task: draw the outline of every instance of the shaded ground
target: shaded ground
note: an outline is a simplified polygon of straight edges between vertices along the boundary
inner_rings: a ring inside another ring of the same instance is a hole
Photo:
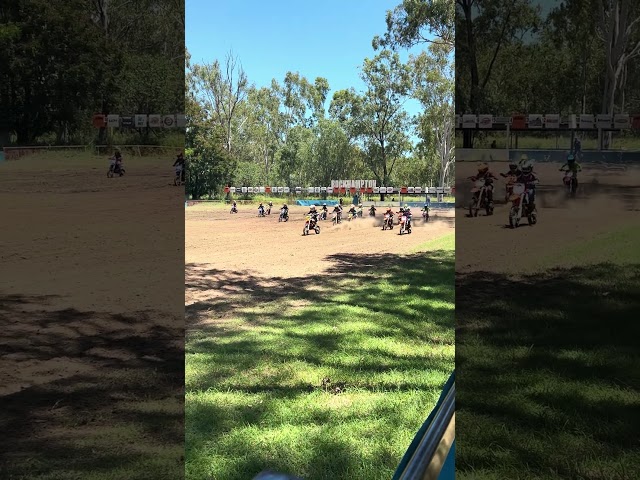
[[[0,207],[5,227],[1,249],[0,325],[4,333],[0,342],[0,429],[11,434],[0,436],[0,449],[3,453],[0,478],[70,479],[179,478],[183,475],[183,313],[179,307],[182,296],[182,238],[183,192],[169,185],[172,172],[167,159],[129,159],[125,178],[106,178],[107,161],[89,156],[49,154],[0,164]]]
[[[396,230],[384,233],[365,221],[340,228],[325,228],[319,236],[301,237],[302,209],[294,211],[289,224],[278,224],[277,218],[258,219],[242,213],[227,221],[228,212],[200,212],[187,209],[187,340],[186,405],[187,427],[187,478],[247,479],[268,468],[316,479],[390,478],[415,433],[432,408],[453,367],[453,256],[438,239],[454,228],[448,221],[424,227],[424,232],[399,237]],[[214,246],[201,241],[212,228],[224,229]],[[410,253],[431,238],[427,253]],[[253,232],[260,245],[246,241],[247,231]],[[454,240],[449,235],[448,249]]]
[[[542,183],[538,224],[530,228],[526,224],[516,230],[507,229],[507,206],[499,206],[492,217],[466,218],[464,209],[457,212],[456,270],[457,466],[459,478],[516,479],[640,479],[640,458],[637,432],[640,428],[640,358],[635,340],[640,332],[635,318],[639,317],[640,258],[637,247],[640,236],[635,185],[639,185],[635,171],[600,176],[598,187],[584,188],[576,201],[566,201],[560,187]]]

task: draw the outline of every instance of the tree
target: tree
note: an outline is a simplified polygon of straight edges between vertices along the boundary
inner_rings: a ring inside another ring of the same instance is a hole
[[[409,48],[421,43],[438,43],[452,47],[454,46],[455,30],[455,4],[450,0],[405,0],[392,11],[387,11],[386,17],[387,31],[383,37],[376,36],[372,43],[375,50],[382,47],[395,49],[399,47]]]
[[[350,137],[360,141],[365,154],[364,159],[369,170],[381,185],[387,185],[391,179],[396,163],[411,146],[408,138],[409,118],[403,106],[411,91],[411,77],[409,67],[401,63],[398,53],[385,50],[372,59],[365,59],[360,75],[366,86],[366,91],[360,96],[353,89],[335,92],[330,108],[330,112],[333,118],[343,123]]]
[[[233,145],[234,121],[240,105],[246,99],[249,85],[246,74],[239,63],[237,58],[230,52],[226,57],[223,66],[217,59],[211,64],[197,64],[193,66],[194,84],[194,89],[207,112],[224,131],[224,144],[228,153],[232,152]]]
[[[455,160],[454,139],[455,128],[454,121],[454,66],[449,57],[450,46],[434,44],[426,51],[412,58],[410,62],[414,85],[413,90],[415,98],[419,100],[424,110],[417,118],[418,133],[422,141],[423,148],[430,149],[432,154],[439,160],[439,184],[444,186],[447,182],[449,171]]]

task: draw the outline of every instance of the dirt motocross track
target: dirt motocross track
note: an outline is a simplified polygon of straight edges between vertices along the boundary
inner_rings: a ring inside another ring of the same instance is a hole
[[[288,278],[301,277],[323,273],[332,265],[331,256],[340,253],[408,253],[419,245],[453,231],[454,227],[453,211],[432,211],[430,222],[425,225],[418,211],[414,213],[414,226],[411,234],[399,235],[399,227],[395,226],[392,231],[381,231],[382,216],[379,209],[375,219],[367,217],[333,226],[329,216],[329,220],[320,222],[321,231],[319,235],[312,232],[307,237],[302,234],[307,207],[291,207],[289,222],[278,222],[279,208],[275,208],[269,216],[258,218],[256,206],[239,206],[239,214],[230,214],[228,208],[214,208],[195,204],[186,209],[186,245],[187,283],[186,300],[187,306],[201,299],[223,294],[189,287],[199,277],[212,268],[223,271],[248,273],[262,278],[264,285],[268,285],[270,277]]]
[[[579,186],[576,198],[567,198],[562,182],[562,173],[557,170],[562,166],[555,163],[537,163],[534,169],[541,181],[536,194],[538,223],[530,228],[525,217],[521,222],[520,227],[514,230],[508,227],[509,206],[504,201],[505,185],[501,179],[495,183],[494,196],[496,206],[492,216],[487,217],[483,210],[476,218],[468,218],[468,207],[471,197],[472,182],[466,178],[476,173],[476,163],[465,162],[456,165],[456,219],[457,235],[456,270],[458,274],[476,271],[499,272],[509,274],[530,273],[552,256],[568,249],[573,245],[589,239],[600,233],[604,233],[639,221],[640,195],[640,168],[622,165],[582,164],[582,171],[579,175]],[[490,170],[497,176],[508,170],[506,162],[489,163]],[[562,259],[554,258],[553,264],[564,267]]]
[[[135,478],[134,470],[147,468],[142,451],[158,451],[175,440],[166,437],[141,433],[159,423],[177,439],[182,438],[181,391],[183,360],[183,213],[184,190],[172,186],[173,172],[171,158],[125,158],[126,176],[107,179],[108,160],[87,154],[45,154],[0,163],[0,207],[4,233],[1,240],[0,323],[2,329],[0,377],[0,428],[14,432],[0,443],[6,464],[0,463],[0,478],[22,478],[26,471],[31,479],[54,471],[57,478],[91,478],[92,460],[113,463],[113,469],[131,462],[126,478]],[[154,460],[170,477],[177,478],[179,453],[173,452],[166,458],[161,454]],[[150,414],[144,422],[133,412],[148,400],[162,407],[164,413]],[[127,443],[136,447],[122,450]]]

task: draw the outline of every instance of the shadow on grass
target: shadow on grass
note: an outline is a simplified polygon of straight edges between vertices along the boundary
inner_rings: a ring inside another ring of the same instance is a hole
[[[245,272],[223,272],[195,264],[187,265],[186,288],[205,297],[187,307],[187,477],[196,478],[248,479],[265,469],[284,471],[312,479],[390,478],[415,433],[435,403],[453,367],[454,315],[454,252],[436,251],[405,256],[341,254],[331,257],[332,267],[321,275],[293,278],[260,278]],[[346,392],[336,395],[319,388],[324,376],[343,384]]]
[[[474,478],[480,472],[492,473],[492,478],[548,478],[623,479],[640,478],[637,433],[640,429],[640,356],[638,351],[640,300],[640,265],[622,266],[603,264],[591,267],[552,270],[548,274],[516,280],[484,271],[458,277],[456,288],[456,359],[458,391],[457,400],[458,424],[456,468],[462,478]]]
[[[0,449],[3,453],[0,468],[0,478],[91,479],[118,472],[127,478],[181,478],[184,473],[182,460],[184,351],[180,340],[183,334],[180,319],[169,318],[159,312],[147,311],[127,315],[65,309],[58,310],[53,306],[54,298],[44,296],[0,295],[0,326],[3,332],[0,353],[2,357],[0,403],[0,429],[11,435],[0,435]]]

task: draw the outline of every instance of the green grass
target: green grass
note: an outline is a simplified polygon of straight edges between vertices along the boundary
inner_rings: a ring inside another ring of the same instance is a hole
[[[307,479],[389,479],[422,422],[434,406],[442,388],[454,366],[454,342],[453,239],[422,248],[425,252],[404,257],[348,256],[338,260],[337,271],[323,278],[294,280],[291,294],[271,300],[267,292],[241,302],[245,307],[235,309],[231,316],[194,330],[187,336],[186,385],[186,470],[188,479],[249,479],[262,470],[271,469],[299,475]],[[362,274],[347,273],[362,269],[369,262],[380,265],[380,269]],[[324,376],[331,379],[330,389],[319,388]],[[334,385],[344,383],[344,393],[332,391]]]
[[[484,272],[460,278],[456,292],[457,341],[456,345],[458,430],[456,463],[459,479],[553,479],[626,480],[640,478],[640,455],[637,431],[640,406],[640,357],[637,346],[640,279],[640,259],[637,247],[640,228],[632,227],[597,236],[585,243],[573,245],[558,255],[544,259],[548,270],[516,280]],[[551,270],[554,261],[563,262]]]

